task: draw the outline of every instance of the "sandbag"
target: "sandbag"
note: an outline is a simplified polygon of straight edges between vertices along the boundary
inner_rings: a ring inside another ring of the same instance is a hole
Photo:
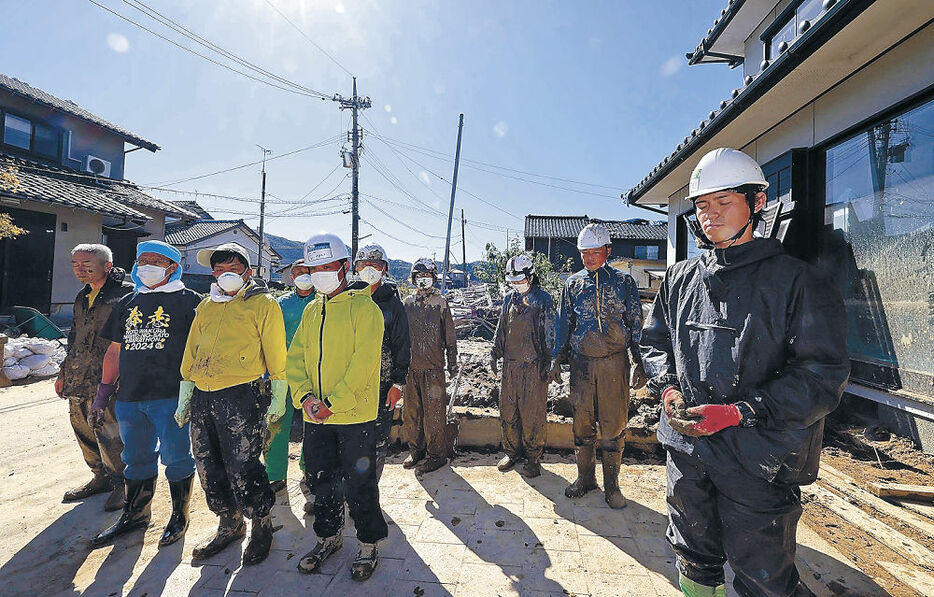
[[[39,369],[31,371],[31,376],[40,377],[46,377],[60,374],[60,367],[57,365],[50,362],[48,365]]]
[[[8,367],[3,367],[2,369],[7,378],[11,380],[16,380],[25,378],[30,372],[30,368],[20,365],[15,365]]]
[[[30,356],[34,354],[31,350],[22,346],[14,348],[11,355],[12,356],[18,359],[21,359]]]
[[[11,356],[12,357],[5,358],[3,361],[2,365],[3,367],[7,367],[18,364],[19,360],[19,359],[16,358]]]
[[[40,338],[31,338],[23,344],[23,346],[36,354],[49,355],[54,354],[58,347],[56,343]]]
[[[20,359],[19,365],[28,367],[29,369],[34,371],[42,368],[48,365],[50,361],[49,355],[42,355],[36,354]]]

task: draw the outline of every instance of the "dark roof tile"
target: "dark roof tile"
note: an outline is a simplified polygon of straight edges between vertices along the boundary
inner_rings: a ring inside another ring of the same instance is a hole
[[[588,223],[593,222],[602,224],[608,229],[612,240],[634,239],[639,240],[667,240],[667,223],[645,223],[629,221],[618,221],[590,218],[586,215],[580,216],[551,216],[527,215],[525,219],[525,236],[541,238],[576,238],[579,233]]]

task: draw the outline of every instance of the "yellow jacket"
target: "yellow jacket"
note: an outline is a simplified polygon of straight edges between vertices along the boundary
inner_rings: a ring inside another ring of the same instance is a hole
[[[269,295],[265,284],[252,280],[231,301],[219,303],[206,298],[199,304],[191,327],[181,365],[182,380],[194,382],[197,388],[203,391],[215,391],[256,380],[268,372],[272,380],[285,380],[286,350],[285,332],[282,313],[277,301]]]
[[[334,414],[328,418],[326,424],[342,425],[374,421],[378,412],[382,339],[384,328],[384,320],[381,310],[372,300],[369,290],[346,290],[332,298],[320,294],[304,308],[302,318],[288,351],[286,372],[295,408],[301,409],[301,401],[309,392],[322,399]]]

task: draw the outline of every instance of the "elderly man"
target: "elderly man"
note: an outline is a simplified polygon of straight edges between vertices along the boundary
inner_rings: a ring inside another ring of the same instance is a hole
[[[92,415],[92,407],[101,377],[104,357],[111,342],[100,336],[115,304],[134,289],[132,283],[126,279],[124,270],[113,267],[113,256],[110,248],[100,244],[79,244],[72,251],[72,266],[75,277],[85,285],[76,296],[73,310],[74,318],[68,339],[67,355],[55,384],[55,391],[61,397],[69,400],[70,420],[85,461],[93,473],[93,478],[82,486],[65,493],[63,502],[78,501],[102,492],[112,491],[103,508],[107,511],[116,511],[124,506],[124,465],[121,459],[123,447],[112,402]]]

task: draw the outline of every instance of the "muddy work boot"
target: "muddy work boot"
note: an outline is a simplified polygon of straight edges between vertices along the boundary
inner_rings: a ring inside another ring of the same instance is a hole
[[[602,457],[605,498],[606,503],[613,509],[621,509],[627,506],[627,502],[619,488],[618,479],[621,461],[621,453],[618,451],[611,452],[604,449]]]
[[[341,549],[343,545],[343,538],[340,533],[323,539],[319,539],[314,548],[303,556],[299,562],[297,567],[300,572],[310,574],[316,572],[327,558]]]
[[[64,494],[62,502],[66,503],[84,499],[100,493],[103,493],[114,489],[113,484],[107,475],[102,472],[95,474],[91,480],[80,487],[68,491]]]
[[[259,563],[266,559],[270,550],[273,536],[273,531],[271,517],[268,513],[266,516],[253,518],[252,521],[251,535],[242,557],[242,562],[244,566],[254,565]]]
[[[233,512],[226,512],[221,514],[218,529],[215,536],[203,542],[192,551],[192,560],[200,560],[208,558],[218,553],[232,543],[244,537],[246,533],[246,527],[242,514],[238,511]]]
[[[536,459],[530,459],[525,463],[520,471],[520,474],[528,478],[533,478],[537,477],[541,475],[541,469],[540,462]]]
[[[598,488],[595,476],[595,446],[579,446],[577,449],[577,456],[578,478],[565,489],[565,495],[569,498],[577,498],[581,497],[590,491]]]
[[[416,470],[416,474],[426,474],[437,470],[447,464],[447,459],[443,457],[430,456],[426,459],[417,465]]]
[[[90,547],[95,548],[112,543],[119,536],[137,529],[145,529],[149,524],[151,517],[151,504],[155,489],[156,477],[148,479],[140,480],[125,479],[127,500],[126,498],[120,518],[110,527],[93,538],[90,542]]]
[[[159,546],[163,547],[174,543],[183,537],[189,525],[189,508],[194,474],[179,481],[169,482],[170,494],[172,502],[172,514],[160,539]]]
[[[313,514],[314,504],[314,495],[310,487],[307,482],[306,478],[303,477],[299,484],[300,489],[305,499],[305,502],[303,508],[305,514]]]
[[[113,482],[114,487],[104,504],[104,511],[113,512],[123,509],[126,499],[126,492],[123,479],[118,482]]]
[[[410,451],[408,456],[403,462],[403,469],[410,469],[415,468],[418,463],[425,457],[425,452]]]
[[[510,471],[515,465],[518,459],[508,454],[507,454],[497,463],[497,469],[502,472]]]
[[[351,576],[353,580],[362,581],[369,579],[375,570],[378,564],[378,549],[376,543],[361,543],[358,553],[353,562],[351,568]]]

